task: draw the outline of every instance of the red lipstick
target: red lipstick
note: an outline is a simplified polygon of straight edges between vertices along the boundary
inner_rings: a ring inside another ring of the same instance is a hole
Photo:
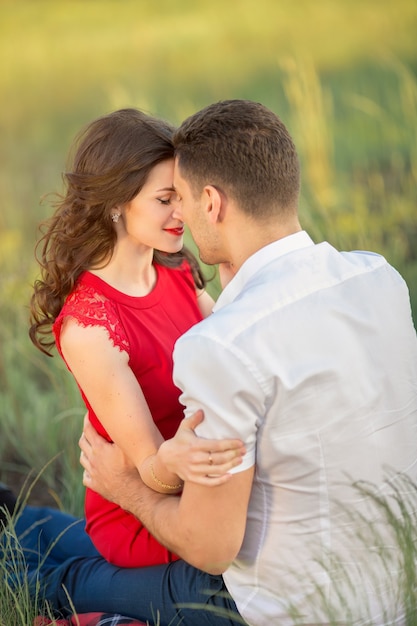
[[[178,236],[182,236],[184,233],[184,227],[182,226],[183,227],[179,227],[171,229],[163,229],[167,232],[173,235]]]

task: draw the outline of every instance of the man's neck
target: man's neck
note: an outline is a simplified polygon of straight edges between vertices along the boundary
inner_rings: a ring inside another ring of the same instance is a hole
[[[246,260],[262,248],[278,240],[301,231],[302,228],[296,216],[292,221],[288,220],[283,224],[259,222],[249,219],[245,221],[240,220],[239,223],[232,232],[229,229],[228,242],[230,261],[235,272],[237,271]]]

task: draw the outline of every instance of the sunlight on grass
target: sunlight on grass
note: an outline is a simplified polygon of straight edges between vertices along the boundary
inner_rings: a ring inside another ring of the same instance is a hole
[[[54,459],[44,472],[45,481],[58,506],[81,514],[83,497],[77,443],[84,411],[75,385],[59,358],[50,359],[37,353],[27,337],[28,303],[37,269],[33,252],[39,222],[51,213],[51,207],[40,199],[50,191],[60,190],[68,147],[77,131],[94,117],[121,107],[134,106],[177,123],[209,102],[226,98],[247,98],[263,102],[280,115],[295,139],[302,165],[302,194],[300,211],[303,224],[317,242],[325,238],[341,249],[370,249],[382,253],[403,275],[409,284],[414,314],[417,321],[417,94],[416,61],[417,3],[413,0],[340,0],[300,1],[246,0],[143,1],[86,0],[3,0],[0,4],[0,91],[2,95],[0,123],[0,263],[2,270],[0,285],[0,478],[10,470],[25,474],[38,471]],[[220,290],[217,278],[207,288],[214,296]]]
[[[12,449],[13,462],[44,463],[61,450],[64,438],[75,441],[67,469],[78,479],[76,445],[82,407],[77,392],[59,359],[50,360],[36,353],[26,334],[30,286],[37,273],[33,252],[39,222],[52,212],[48,202],[40,203],[42,195],[61,188],[61,177],[71,139],[84,123],[107,110],[133,105],[178,121],[216,94],[220,97],[248,97],[262,100],[281,115],[295,138],[302,164],[301,222],[317,241],[325,238],[343,249],[369,248],[385,255],[409,280],[413,305],[417,312],[417,221],[414,202],[417,177],[417,81],[411,68],[397,56],[407,57],[412,49],[410,34],[415,18],[414,4],[404,0],[381,11],[374,2],[321,2],[316,8],[305,0],[295,4],[261,0],[254,13],[251,1],[241,1],[238,20],[233,3],[185,2],[180,8],[165,0],[157,6],[145,1],[139,16],[136,2],[125,0],[114,13],[111,0],[99,3],[71,2],[54,3],[44,0],[2,3],[0,10],[0,57],[9,59],[0,77],[0,87],[8,98],[2,107],[0,127],[4,132],[0,154],[5,162],[0,177],[0,261],[4,271],[0,287],[1,325],[0,387],[3,469],[6,449]],[[384,65],[370,67],[368,40],[375,37],[385,42]],[[393,41],[386,24],[397,25],[402,34]],[[218,295],[218,279],[210,282],[208,290]],[[74,481],[58,473],[73,494]],[[355,17],[355,28],[347,28],[350,15]],[[329,73],[331,65],[339,67],[336,73]],[[72,415],[61,422],[58,415]]]

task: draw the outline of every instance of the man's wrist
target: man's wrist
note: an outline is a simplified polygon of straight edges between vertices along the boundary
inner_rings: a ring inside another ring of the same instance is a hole
[[[159,502],[167,497],[166,495],[159,493],[146,485],[138,474],[137,478],[130,476],[121,490],[117,503],[120,507],[127,511],[137,518],[147,527],[152,523],[152,518],[156,507]]]

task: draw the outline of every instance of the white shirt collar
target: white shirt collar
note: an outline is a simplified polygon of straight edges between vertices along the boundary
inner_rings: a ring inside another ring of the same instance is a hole
[[[313,245],[313,241],[305,231],[299,231],[299,232],[280,239],[265,246],[249,257],[242,265],[236,274],[220,295],[213,308],[214,312],[232,302],[243,289],[245,285],[255,273],[271,261],[290,252]]]

